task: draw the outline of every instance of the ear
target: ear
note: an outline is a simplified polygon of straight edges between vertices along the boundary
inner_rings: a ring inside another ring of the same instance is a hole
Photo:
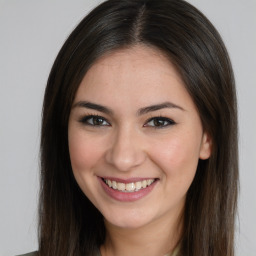
[[[211,154],[212,150],[212,139],[209,135],[208,133],[204,132],[203,135],[201,143],[201,145],[199,157],[200,159],[205,160],[209,158]]]

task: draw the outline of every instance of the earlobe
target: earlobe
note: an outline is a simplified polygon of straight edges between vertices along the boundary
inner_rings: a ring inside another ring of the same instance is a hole
[[[199,158],[203,160],[204,160],[208,159],[211,155],[212,149],[212,139],[208,133],[204,132],[202,139],[200,151]]]

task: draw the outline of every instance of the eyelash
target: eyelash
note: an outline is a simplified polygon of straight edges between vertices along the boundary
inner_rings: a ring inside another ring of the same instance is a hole
[[[91,115],[86,115],[78,121],[85,125],[94,127],[111,126],[111,125],[107,119],[99,115],[95,115],[89,114]],[[159,129],[167,127],[176,124],[173,120],[165,117],[159,116],[155,117],[153,117],[147,120],[143,127],[151,127],[157,129]],[[98,122],[100,119],[100,123],[99,121],[98,124],[96,124],[93,122],[98,120]],[[149,125],[150,122],[154,123],[151,125]],[[161,122],[157,124],[156,123],[156,122]]]
[[[156,116],[158,117],[153,117],[147,120],[146,124],[142,126],[145,127],[151,127],[156,129],[160,129],[163,128],[173,125],[177,124],[171,119],[166,117],[160,116]],[[147,125],[151,122],[159,122],[159,121],[163,123],[161,124],[160,122],[160,125],[156,125],[156,123],[153,124],[155,125]]]
[[[94,115],[90,114],[91,115],[87,115],[80,119],[79,122],[83,123],[82,124],[90,126],[94,126],[95,128],[95,126],[99,127],[104,126],[110,126],[110,124],[107,119],[103,117],[98,115]],[[103,122],[105,122],[108,124],[93,124],[94,121],[98,119],[98,122],[100,118]],[[92,123],[89,122],[90,118],[92,122]]]

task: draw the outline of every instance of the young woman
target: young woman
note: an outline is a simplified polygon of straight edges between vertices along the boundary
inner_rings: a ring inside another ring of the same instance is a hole
[[[39,240],[39,251],[33,254],[41,256],[93,256],[97,255],[108,256],[144,255],[151,256],[169,255],[190,256],[234,256],[234,220],[236,212],[238,176],[236,94],[232,69],[226,49],[218,33],[205,16],[187,2],[180,0],[109,0],[100,5],[85,17],[69,37],[58,54],[50,74],[44,98],[41,146],[41,186]]]

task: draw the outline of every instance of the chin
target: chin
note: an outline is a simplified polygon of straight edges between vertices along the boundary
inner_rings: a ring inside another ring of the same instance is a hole
[[[108,222],[113,226],[115,226],[122,229],[137,229],[142,227],[146,225],[147,225],[148,222],[145,222],[145,220],[135,219],[129,219],[121,218],[123,219],[113,220],[105,220]]]
[[[120,212],[105,214],[103,213],[106,222],[110,224],[119,228],[128,229],[137,229],[146,225],[147,225],[152,222],[154,218],[149,216],[149,214],[144,214],[146,213],[141,210],[128,211],[124,212],[125,210],[121,212]]]

